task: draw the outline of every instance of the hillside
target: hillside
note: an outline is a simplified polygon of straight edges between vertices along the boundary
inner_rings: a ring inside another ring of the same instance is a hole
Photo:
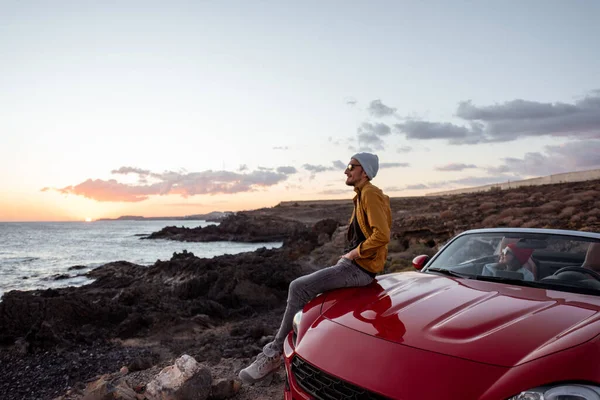
[[[141,216],[127,215],[121,216],[117,218],[100,218],[95,221],[138,221],[169,220],[177,221],[180,220],[196,220],[215,221],[219,221],[231,213],[232,212],[226,212],[215,211],[205,214],[199,214],[183,216],[159,217],[147,217]]]
[[[468,229],[498,227],[519,227],[565,229],[600,232],[600,180],[586,181],[521,187],[505,190],[494,189],[483,192],[441,196],[401,197],[390,197],[393,221],[392,230],[392,241],[390,245],[390,264],[394,270],[410,267],[410,261],[415,254],[432,253],[442,244],[455,235]],[[310,224],[324,218],[333,218],[343,225],[347,224],[352,210],[352,201],[334,201],[286,202],[272,208],[265,208],[249,212],[250,215],[275,216],[287,219],[298,220]]]

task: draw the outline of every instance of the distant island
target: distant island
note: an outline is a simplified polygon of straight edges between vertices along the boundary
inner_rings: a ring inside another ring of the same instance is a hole
[[[157,217],[150,217],[127,215],[121,216],[117,218],[101,218],[94,221],[141,221],[164,220],[196,220],[215,221],[219,221],[234,213],[229,211],[222,212],[218,211],[214,211],[206,214],[199,214],[183,216]]]

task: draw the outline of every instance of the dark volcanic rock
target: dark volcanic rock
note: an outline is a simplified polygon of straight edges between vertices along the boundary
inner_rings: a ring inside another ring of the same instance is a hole
[[[281,307],[285,304],[289,282],[302,274],[302,267],[292,259],[300,251],[293,242],[279,249],[268,250],[264,248],[248,253],[201,259],[188,252],[174,254],[170,261],[157,261],[153,266],[145,267],[121,261],[107,264],[88,273],[96,281],[85,286],[24,292],[14,291],[6,293],[0,306],[0,352],[0,399],[40,398],[52,399],[79,382],[86,382],[99,374],[113,372],[141,357],[147,359],[153,355],[148,345],[121,348],[113,343],[126,340],[158,342],[163,359],[187,352],[199,361],[218,362],[224,354],[251,357],[257,350],[252,332],[273,333],[280,317]],[[113,353],[131,352],[131,357],[116,356],[108,368],[105,358],[83,359],[72,367],[66,357],[77,356],[72,352],[87,348],[111,348]],[[213,331],[227,322],[258,318],[262,315],[270,315],[269,320],[255,325],[245,323],[245,333],[235,338],[217,336]],[[304,251],[310,251],[317,241],[315,233],[303,232],[298,242]],[[46,366],[39,363],[47,359],[54,360]]]
[[[270,216],[254,216],[247,213],[240,212],[227,217],[218,225],[211,225],[204,227],[189,228],[172,226],[166,227],[159,231],[151,234],[143,239],[165,239],[195,242],[222,241],[255,242],[268,242],[281,241],[289,237],[298,233],[307,231],[308,228],[301,222]]]
[[[0,306],[0,343],[11,344],[24,337],[29,352],[42,351],[56,346],[88,342],[97,338],[128,338],[154,334],[183,323],[197,324],[192,318],[201,314],[211,320],[222,321],[241,315],[250,315],[285,303],[289,282],[301,274],[301,267],[293,261],[302,253],[310,252],[317,244],[316,234],[305,229],[296,234],[290,242],[279,249],[268,250],[264,248],[248,253],[201,259],[188,252],[177,253],[168,261],[158,261],[152,266],[146,267],[122,261],[109,263],[86,274],[95,281],[87,286],[26,292],[14,291],[6,293]]]

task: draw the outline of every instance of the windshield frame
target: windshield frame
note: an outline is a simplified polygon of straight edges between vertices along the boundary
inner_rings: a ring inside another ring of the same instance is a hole
[[[600,233],[565,230],[522,228],[490,228],[470,230],[463,232],[446,243],[427,263],[421,272],[449,276],[430,269],[447,269],[453,273],[451,279],[472,279],[503,284],[507,284],[558,291],[571,292],[600,296],[600,282],[591,276],[588,278],[599,283],[584,283],[575,284],[571,281],[552,279],[548,277],[554,274],[547,274],[551,270],[547,266],[542,270],[537,260],[539,271],[545,274],[538,279],[533,280],[527,280],[521,275],[520,279],[509,276],[497,279],[491,278],[483,272],[470,272],[469,268],[477,270],[484,263],[488,262],[492,263],[493,257],[497,257],[497,249],[490,255],[479,257],[453,264],[444,265],[439,262],[458,241],[464,241],[465,236],[478,236],[496,239],[501,238],[526,238],[531,243],[548,239],[565,240],[565,242],[600,243]],[[582,263],[581,252],[557,251],[547,250],[538,243],[535,252],[543,257],[552,255],[564,260],[565,266],[577,266]],[[462,248],[458,248],[447,257],[452,257]],[[557,260],[555,269],[554,273],[561,268]],[[464,264],[465,268],[455,268]],[[548,264],[556,260],[550,259]],[[575,272],[581,274],[584,272]],[[492,247],[491,243],[487,244]]]

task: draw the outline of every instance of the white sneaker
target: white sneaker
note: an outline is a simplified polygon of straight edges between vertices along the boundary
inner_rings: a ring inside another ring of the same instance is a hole
[[[244,369],[242,369],[238,375],[242,382],[249,384],[255,383],[265,378],[274,371],[278,370],[281,365],[281,354],[278,354],[272,357],[267,356],[261,352],[252,364]]]

